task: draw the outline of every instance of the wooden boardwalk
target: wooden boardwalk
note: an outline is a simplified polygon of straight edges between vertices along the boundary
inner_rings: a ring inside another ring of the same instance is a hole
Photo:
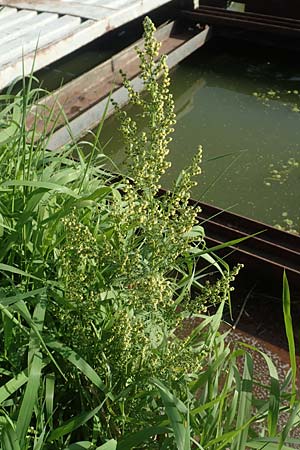
[[[168,0],[37,0],[0,0],[0,89],[6,87],[18,77],[31,73],[33,65],[36,71],[71,53],[113,29],[125,24],[171,1]]]

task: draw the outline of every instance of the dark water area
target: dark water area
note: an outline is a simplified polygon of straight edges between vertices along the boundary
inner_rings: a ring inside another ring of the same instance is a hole
[[[171,88],[176,102],[177,123],[171,146],[170,158],[173,166],[163,181],[164,188],[170,188],[179,171],[189,163],[200,143],[204,148],[203,172],[193,193],[194,198],[225,208],[231,208],[234,212],[273,224],[279,224],[291,229],[300,229],[300,64],[298,56],[287,51],[264,47],[260,48],[250,43],[216,39],[187,59],[171,72],[172,82]],[[117,131],[118,123],[114,117],[107,120],[102,135],[102,143],[109,141],[106,151],[109,157],[121,167],[124,160],[124,155],[121,137]],[[143,124],[134,109],[129,107],[128,111],[134,115],[142,128]]]

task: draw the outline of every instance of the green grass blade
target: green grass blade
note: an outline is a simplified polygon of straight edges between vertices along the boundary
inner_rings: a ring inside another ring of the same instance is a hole
[[[16,433],[19,439],[21,447],[24,445],[27,433],[32,417],[40,386],[43,361],[42,355],[40,352],[40,341],[34,329],[31,329],[30,338],[28,348],[28,380],[25,392],[20,409],[16,426]],[[29,317],[38,332],[41,333],[43,329],[46,310],[46,306],[45,295],[39,297],[39,299],[34,309],[32,319],[30,318],[30,314],[23,300],[19,302],[19,305],[23,305],[24,314]]]
[[[95,447],[93,443],[88,441],[81,441],[83,442],[79,442],[72,444],[63,450],[85,450],[94,449]],[[117,443],[118,442],[113,439],[98,447],[94,450],[116,450],[117,448]]]
[[[277,431],[277,427],[279,415],[280,405],[280,384],[278,374],[276,367],[269,356],[255,347],[251,345],[241,342],[240,344],[244,347],[248,348],[255,352],[259,353],[264,359],[266,362],[271,380],[270,389],[270,398],[268,408],[268,431],[271,437],[276,435]]]
[[[45,387],[45,400],[46,418],[51,429],[53,426],[54,400],[55,386],[55,375],[53,374],[47,374],[46,378]]]
[[[288,280],[284,270],[283,279],[283,294],[282,292],[283,308],[284,318],[286,334],[288,342],[290,361],[292,372],[292,392],[291,405],[293,405],[296,399],[297,385],[297,370],[296,355],[295,344],[291,311],[291,305],[290,292]]]
[[[41,279],[34,276],[19,269],[10,265],[0,263],[0,271],[2,271],[9,272],[14,274],[19,275],[30,278],[40,281],[42,281]]]
[[[97,449],[95,450],[116,450],[117,448],[117,440],[116,442],[113,438],[113,440],[111,440],[102,445],[103,446],[97,447]]]
[[[16,433],[18,437],[20,443],[21,449],[24,445],[25,439],[31,420],[34,409],[35,403],[37,399],[41,379],[42,359],[42,355],[38,352],[36,352],[33,358],[30,370],[28,377],[28,380],[25,392],[20,409],[17,421],[16,428]]]
[[[79,197],[73,190],[66,187],[62,185],[54,183],[43,181],[18,180],[11,180],[3,183],[2,186],[7,187],[31,187],[36,189],[41,188],[51,191],[53,191],[66,194],[71,197],[73,197],[77,199]]]
[[[188,425],[180,412],[185,412],[188,416],[188,411],[184,404],[178,399],[167,389],[165,385],[158,380],[153,378],[153,384],[158,388],[159,392],[164,404],[165,408],[167,414],[174,434],[177,447],[178,450],[190,450],[190,430]]]
[[[243,376],[241,386],[241,391],[239,392],[238,409],[237,421],[236,428],[239,429],[244,427],[235,439],[232,446],[232,450],[245,450],[248,434],[248,430],[249,426],[243,427],[247,423],[251,420],[252,399],[253,381],[253,361],[251,356],[247,352],[245,355]]]
[[[2,386],[1,385],[0,392],[0,405],[25,384],[28,380],[28,372],[29,371],[25,370],[10,380]]]
[[[98,407],[91,411],[82,413],[66,422],[62,425],[51,432],[47,440],[49,442],[51,442],[59,439],[67,434],[70,434],[75,430],[82,426],[94,417],[102,407],[102,404],[98,406]]]
[[[247,442],[247,447],[251,449],[264,450],[278,450],[278,443],[268,443],[266,440],[265,444],[263,441],[249,441],[251,442]],[[280,448],[283,450],[291,450],[291,447],[283,446]]]
[[[225,392],[224,394],[215,399],[197,407],[190,411],[191,416],[194,416],[203,412],[207,410],[207,409],[211,409],[214,406],[219,403],[230,395],[230,392]]]
[[[4,297],[0,296],[0,304],[3,306],[7,307],[21,300],[23,300],[31,298],[37,296],[35,295],[40,295],[46,292],[46,288],[40,288],[42,289],[37,289],[23,294],[19,293],[13,296],[8,297]]]
[[[276,436],[277,432],[277,427],[279,418],[280,402],[280,386],[278,374],[277,370],[271,359],[264,353],[260,352],[267,364],[271,380],[270,391],[270,396],[268,414],[268,430],[270,437]]]
[[[14,305],[14,309],[21,314],[21,315],[27,322],[30,328],[31,328],[30,334],[32,337],[34,332],[36,336],[40,343],[40,344],[62,376],[63,377],[65,377],[63,372],[49,350],[41,333],[35,322],[31,317],[28,309],[24,301],[22,300],[21,300]],[[27,329],[23,329],[21,323],[16,322],[25,333]]]
[[[131,450],[137,447],[143,443],[145,444],[151,437],[159,435],[169,433],[171,429],[165,426],[159,425],[157,426],[147,427],[135,433],[127,435],[120,440],[117,445],[117,450]]]
[[[35,441],[34,445],[33,450],[41,450],[45,449],[45,442],[46,428],[45,426],[42,432],[39,436],[37,440],[36,438]]]
[[[46,342],[49,348],[51,348],[59,353],[76,367],[97,387],[105,393],[112,401],[115,397],[110,393],[105,385],[99,376],[91,366],[73,350],[67,346],[57,341],[51,340],[47,341]]]
[[[1,448],[4,450],[21,450],[17,434],[12,425],[8,420],[7,423],[0,428],[2,428],[1,437]]]
[[[300,402],[293,403],[292,410],[290,411],[290,415],[288,420],[285,426],[280,435],[280,441],[278,446],[278,450],[282,450],[283,446],[287,439],[290,432],[294,427],[296,419],[299,420],[300,408]]]
[[[205,254],[208,254],[229,247],[234,246],[260,234],[264,232],[266,230],[263,230],[259,232],[252,235],[247,236],[233,240],[218,245],[210,248],[204,249],[196,248],[196,247],[188,249],[190,250],[188,251],[199,257]]]
[[[92,442],[86,441],[83,441],[79,442],[72,444],[64,449],[65,450],[85,450],[94,449],[94,445]]]
[[[28,352],[28,367],[30,366],[32,358],[39,349],[40,345],[40,340],[39,336],[41,336],[43,329],[46,311],[46,304],[47,296],[44,294],[38,296],[38,301],[34,310],[32,318],[32,322],[35,326],[31,330],[29,345]],[[22,299],[21,304],[25,304]],[[28,314],[29,316],[29,311]]]

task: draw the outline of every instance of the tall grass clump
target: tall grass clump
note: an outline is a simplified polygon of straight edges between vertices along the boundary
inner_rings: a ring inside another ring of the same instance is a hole
[[[289,400],[288,392],[280,390],[272,363],[268,360],[273,382],[269,401],[257,405],[251,392],[253,381],[252,361],[246,350],[230,349],[219,330],[224,304],[230,300],[230,289],[240,267],[232,270],[206,247],[204,231],[197,219],[198,210],[189,205],[190,191],[200,171],[201,147],[190,165],[179,176],[171,193],[160,193],[160,179],[169,167],[167,160],[168,149],[175,120],[173,99],[169,91],[170,80],[165,56],[156,61],[159,45],[153,37],[154,27],[150,20],[145,19],[145,49],[139,52],[142,74],[147,96],[141,96],[133,90],[125,75],[123,79],[132,103],[138,106],[147,123],[145,131],[140,132],[134,120],[115,104],[128,158],[128,177],[113,177],[103,170],[103,155],[98,155],[96,148],[103,122],[88,153],[84,154],[79,145],[73,145],[55,153],[47,151],[47,133],[36,131],[42,107],[34,108],[40,91],[25,87],[16,97],[3,96],[0,131],[0,188],[1,276],[0,305],[1,315],[0,338],[0,408],[1,450],[78,449],[120,450],[141,449],[218,449],[273,448],[276,442],[282,448],[290,430],[297,425],[299,410],[294,381],[290,406],[283,406],[291,412],[288,428],[280,436],[275,425],[280,400]],[[251,424],[269,419],[268,440],[260,441]],[[26,117],[35,111],[37,115],[32,129],[27,130]],[[43,111],[46,132],[52,122],[52,111]],[[240,375],[236,361],[241,355],[245,360],[244,373]],[[285,311],[288,311],[288,289],[285,283]],[[205,313],[213,305],[218,313],[209,316]],[[195,327],[187,329],[192,320]]]

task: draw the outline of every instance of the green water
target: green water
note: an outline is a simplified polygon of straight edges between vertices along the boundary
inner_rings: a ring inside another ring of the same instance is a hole
[[[200,143],[204,149],[203,173],[199,179],[199,183],[193,192],[193,197],[223,208],[231,208],[235,212],[273,224],[283,224],[286,219],[295,223],[290,226],[300,228],[300,91],[300,64],[295,54],[265,48],[259,49],[250,44],[240,44],[237,49],[236,42],[213,41],[209,46],[200,50],[172,71],[172,90],[176,102],[177,124],[171,148],[172,169],[163,181],[164,187],[171,188],[172,182],[180,169],[187,165]],[[124,157],[121,138],[116,131],[118,124],[115,117],[107,120],[102,137],[102,142],[110,141],[106,152],[121,167]]]

